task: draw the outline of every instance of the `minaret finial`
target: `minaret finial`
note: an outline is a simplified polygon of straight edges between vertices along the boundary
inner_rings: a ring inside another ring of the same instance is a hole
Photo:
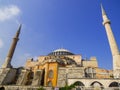
[[[103,7],[102,3],[101,2],[101,7],[102,15],[106,15],[106,13]]]
[[[15,37],[17,37],[18,38],[21,30],[22,24],[20,24],[17,32]]]

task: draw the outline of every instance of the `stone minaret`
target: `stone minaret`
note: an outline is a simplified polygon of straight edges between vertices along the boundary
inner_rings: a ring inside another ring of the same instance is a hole
[[[113,74],[115,78],[120,78],[120,55],[118,47],[115,39],[111,28],[110,23],[111,23],[107,16],[105,11],[102,5],[101,4],[102,16],[103,20],[103,24],[105,27],[106,32],[108,39],[111,51],[113,60]]]
[[[16,47],[17,43],[19,39],[19,36],[21,28],[22,25],[20,25],[17,32],[16,33],[15,37],[13,38],[13,42],[12,43],[9,51],[4,63],[2,66],[2,68],[12,68],[11,61]]]

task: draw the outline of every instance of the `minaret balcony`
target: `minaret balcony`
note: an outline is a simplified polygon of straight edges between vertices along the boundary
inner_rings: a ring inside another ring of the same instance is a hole
[[[111,23],[109,19],[105,20],[104,20],[102,24],[105,25],[107,23],[111,24],[109,23]]]

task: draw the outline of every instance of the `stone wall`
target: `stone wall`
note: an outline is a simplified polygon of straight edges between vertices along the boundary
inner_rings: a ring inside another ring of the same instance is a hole
[[[13,80],[14,81],[16,75],[16,71],[18,70],[11,68],[4,68],[6,69],[2,69],[2,73],[0,75],[0,84],[4,85],[3,84],[5,85],[8,84],[12,84]]]
[[[85,67],[98,67],[98,65],[97,60],[83,60],[82,62],[82,66]]]
[[[1,87],[5,89],[6,90],[39,90],[37,89],[41,87],[26,86],[0,86],[0,90],[1,88]],[[99,88],[87,87],[88,88],[84,87],[77,87],[72,89],[72,90],[76,90],[78,88],[81,88],[81,90],[119,90],[120,88],[118,87],[117,87],[104,88],[104,89]],[[54,88],[50,87],[42,87],[46,90],[54,90]]]
[[[68,84],[68,78],[83,78],[84,76],[84,68],[82,67],[68,67],[62,68],[64,67],[59,67],[58,70],[58,75],[57,86],[59,87],[63,87]]]
[[[41,87],[29,86],[11,86],[13,85],[9,86],[10,85],[7,86],[3,85],[5,86],[0,86],[0,87],[4,87],[5,89],[6,90],[36,90]],[[42,87],[46,90],[53,90],[53,88],[51,87]]]
[[[73,78],[69,78],[68,81],[68,85],[70,85],[78,81],[81,81],[79,82],[84,83],[82,84],[86,87],[91,87],[93,83],[97,83],[96,82],[102,85],[102,87],[107,88],[109,88],[109,85],[113,82],[118,82],[119,84],[120,80],[120,79],[94,79],[90,78],[92,79],[88,78],[89,79],[85,78],[79,78],[81,79],[77,78],[78,79]]]
[[[18,85],[25,85],[27,78],[27,76],[29,72],[28,70],[21,70],[21,72],[16,83]]]
[[[43,72],[43,70],[38,70],[34,73],[34,77],[32,83],[33,86],[37,86],[41,85],[42,76]]]

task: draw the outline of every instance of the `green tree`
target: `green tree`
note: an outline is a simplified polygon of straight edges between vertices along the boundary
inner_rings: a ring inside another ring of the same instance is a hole
[[[41,87],[36,90],[46,90],[42,87]]]

